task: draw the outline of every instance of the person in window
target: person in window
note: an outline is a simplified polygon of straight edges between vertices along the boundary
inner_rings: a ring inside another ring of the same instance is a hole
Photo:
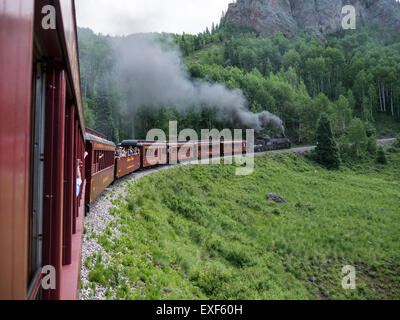
[[[83,165],[80,160],[79,158],[77,161],[77,171],[76,188],[76,194],[77,198],[79,196],[82,183],[82,177],[81,173],[82,165]]]
[[[122,147],[119,147],[117,151],[117,155],[118,157],[122,157]]]

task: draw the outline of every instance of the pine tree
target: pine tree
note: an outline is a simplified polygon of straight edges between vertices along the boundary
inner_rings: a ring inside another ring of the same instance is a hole
[[[385,151],[382,146],[380,146],[377,153],[377,159],[376,159],[378,163],[383,164],[387,164],[387,160],[386,156]]]
[[[315,160],[319,163],[325,166],[329,169],[338,169],[340,165],[340,160],[338,148],[335,140],[334,139],[331,124],[327,114],[323,113],[318,123],[317,136],[317,146],[315,152]]]

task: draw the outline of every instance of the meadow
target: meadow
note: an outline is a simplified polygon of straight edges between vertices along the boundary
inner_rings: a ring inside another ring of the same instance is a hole
[[[249,176],[235,176],[236,165],[195,165],[179,167],[157,173],[127,184],[127,198],[116,199],[110,213],[117,218],[102,235],[93,234],[111,257],[108,262],[96,255],[84,263],[91,265],[90,279],[94,285],[106,286],[109,299],[111,290],[116,291],[118,299],[400,299],[400,153],[393,152],[387,155],[389,163],[385,166],[369,161],[335,171],[329,171],[304,158],[291,153],[270,154],[256,159],[254,173]],[[349,264],[356,268],[356,290],[342,289],[342,267]],[[278,204],[267,199],[269,192],[285,197],[287,203]],[[111,229],[119,228],[120,235],[112,240]]]

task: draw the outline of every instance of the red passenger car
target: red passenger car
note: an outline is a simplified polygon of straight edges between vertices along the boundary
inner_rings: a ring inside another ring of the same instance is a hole
[[[246,148],[247,146],[246,141],[240,140],[236,140],[234,141],[222,141],[221,144],[221,154],[224,155],[236,155],[246,153]]]
[[[247,144],[245,140],[239,140],[237,141],[233,141],[233,154],[245,154],[247,151]]]
[[[233,142],[231,141],[221,141],[221,154],[224,155],[232,155],[233,153]]]
[[[140,169],[141,165],[141,156],[140,149],[137,145],[137,141],[126,140],[121,143],[121,147],[128,151],[130,147],[134,151],[134,155],[129,155],[125,157],[116,157],[116,171],[115,175],[117,179],[121,178],[136,171]]]
[[[74,0],[0,0],[0,199],[0,299],[75,299],[77,290],[82,217],[80,210],[83,185],[77,183],[78,169],[84,182],[84,166],[79,168],[76,161],[83,165],[85,130],[81,96]],[[55,288],[45,290],[41,284],[44,265],[55,271]],[[43,29],[42,20],[49,13],[41,14],[45,6],[55,10],[56,28]]]
[[[90,129],[87,129],[86,138],[86,151],[88,154],[86,158],[86,178],[88,182],[86,185],[86,197],[85,202],[87,205],[86,209],[90,209],[87,207],[114,181],[115,161],[115,155],[116,147],[114,143],[106,139],[106,137]]]
[[[197,147],[195,143],[187,142],[168,142],[168,145],[169,163],[174,163],[188,161],[197,159]]]
[[[220,142],[212,141],[200,141],[196,143],[197,147],[197,154],[199,159],[206,159],[212,157],[219,157],[221,154],[221,146]]]
[[[167,143],[161,143],[146,141],[139,141],[137,145],[140,150],[142,163],[140,167],[145,168],[168,163],[167,148]]]

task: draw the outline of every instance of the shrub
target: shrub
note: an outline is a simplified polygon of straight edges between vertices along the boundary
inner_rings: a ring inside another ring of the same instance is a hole
[[[367,143],[367,147],[366,145],[367,151],[368,153],[372,155],[376,155],[377,151],[377,149],[376,136],[372,136],[368,138]]]
[[[252,258],[250,254],[246,249],[245,247],[237,245],[230,245],[232,246],[227,248],[226,252],[224,252],[225,258],[233,265],[239,268],[252,265],[254,264],[252,260]]]
[[[380,146],[377,153],[377,162],[381,164],[387,164],[387,160],[386,156],[385,151],[382,146]]]
[[[209,265],[198,269],[193,270],[190,278],[205,294],[212,298],[214,296],[218,296],[219,291],[223,285],[231,279],[231,272],[222,264],[218,262],[214,262]]]

